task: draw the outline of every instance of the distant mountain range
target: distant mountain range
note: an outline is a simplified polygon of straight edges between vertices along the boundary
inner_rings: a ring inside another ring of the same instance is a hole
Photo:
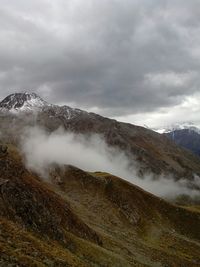
[[[170,125],[165,126],[158,128],[153,128],[153,130],[161,134],[163,134],[179,130],[185,130],[185,129],[197,132],[198,133],[200,133],[200,125],[198,123],[192,122],[180,122],[182,123],[177,123]]]
[[[158,129],[154,129],[159,133],[163,134],[172,140],[178,145],[189,150],[195,154],[199,156],[200,156],[200,127],[199,125],[192,122],[186,122],[182,123],[179,123],[169,126]]]

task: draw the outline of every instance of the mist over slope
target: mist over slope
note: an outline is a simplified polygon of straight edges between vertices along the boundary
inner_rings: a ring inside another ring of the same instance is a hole
[[[165,137],[147,129],[129,124],[121,123],[101,116],[65,106],[61,107],[47,104],[38,105],[31,101],[31,105],[26,105],[27,94],[22,100],[20,94],[15,99],[11,97],[13,103],[6,103],[0,113],[1,134],[0,141],[0,265],[7,266],[11,264],[18,266],[50,266],[94,267],[99,266],[119,267],[130,266],[194,266],[199,263],[199,208],[198,204],[199,188],[200,160],[188,152],[180,148]],[[181,207],[163,200],[160,196],[177,203],[176,197],[186,196],[185,207]]]
[[[37,171],[44,176],[48,176],[47,168],[49,164],[56,162],[60,164],[69,164],[74,165],[89,171],[104,171],[109,172],[124,178],[159,196],[172,197],[182,194],[186,194],[196,198],[199,188],[198,184],[200,173],[200,159],[187,151],[180,148],[167,138],[151,130],[125,123],[120,122],[78,109],[71,108],[67,106],[60,106],[48,104],[35,94],[20,93],[9,96],[0,103],[2,107],[0,111],[1,141],[11,143],[18,146],[20,142],[25,155],[27,166]]]
[[[200,183],[200,179],[198,175],[194,175],[193,181],[188,182],[184,177],[176,182],[173,176],[156,175],[150,172],[139,178],[139,171],[140,167],[138,162],[130,160],[126,154],[121,150],[107,145],[104,138],[98,134],[92,135],[75,134],[67,132],[60,128],[56,131],[49,133],[43,129],[38,127],[31,128],[27,128],[20,143],[24,154],[27,167],[35,171],[43,177],[48,178],[48,170],[53,163],[72,165],[91,172],[98,171],[106,172],[123,178],[158,196],[167,197],[175,197],[181,194],[191,195],[189,196],[194,197],[199,196]]]

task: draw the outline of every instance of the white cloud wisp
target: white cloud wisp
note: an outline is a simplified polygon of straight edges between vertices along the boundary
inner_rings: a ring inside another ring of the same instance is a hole
[[[26,161],[26,165],[29,169],[33,170],[42,176],[48,178],[47,170],[50,165],[54,163],[60,164],[73,165],[87,171],[98,171],[107,172],[120,177],[158,196],[167,197],[175,197],[181,194],[189,195],[195,197],[199,195],[199,191],[189,188],[187,180],[183,179],[176,182],[172,177],[159,176],[155,181],[153,173],[147,174],[142,178],[137,175],[139,168],[138,163],[130,161],[126,155],[121,151],[113,147],[109,147],[101,136],[97,135],[86,136],[69,133],[61,129],[51,133],[48,133],[44,130],[35,126],[34,128],[29,128],[25,133],[22,140],[22,150]],[[194,184],[196,185],[200,184],[200,178],[195,175]]]

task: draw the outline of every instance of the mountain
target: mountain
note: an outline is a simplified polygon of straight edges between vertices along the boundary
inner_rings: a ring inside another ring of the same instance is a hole
[[[199,124],[192,122],[184,122],[180,123],[176,123],[171,125],[160,127],[162,128],[154,128],[153,130],[161,134],[169,133],[174,131],[183,130],[188,130],[193,131],[197,133],[200,133],[200,128]]]
[[[0,111],[10,111],[14,112],[19,111],[32,111],[36,109],[40,109],[45,106],[48,106],[49,104],[36,94],[34,93],[15,93],[8,96],[2,101],[0,103]]]
[[[188,207],[184,208],[167,202],[150,194],[118,177],[102,172],[89,173],[72,166],[58,165],[54,164],[50,168],[49,180],[45,180],[33,173],[24,166],[22,157],[16,147],[2,143],[0,149],[0,266],[69,266],[73,267],[100,266],[116,267],[135,266],[183,266],[194,267],[199,265],[200,259],[199,251],[200,247],[200,213],[199,207]]]
[[[106,142],[108,149],[113,148],[119,153],[123,152],[129,160],[129,168],[138,165],[138,174],[134,173],[144,180],[145,174],[152,175],[153,179],[158,182],[165,179],[165,184],[171,186],[167,174],[174,178],[174,185],[186,183],[191,193],[200,191],[199,185],[196,179],[200,173],[200,159],[188,151],[181,148],[165,136],[148,129],[106,118],[96,114],[65,106],[51,105],[35,94],[19,93],[9,96],[0,103],[0,252],[0,266],[53,266],[90,267],[103,266],[112,267],[153,266],[198,266],[200,261],[199,251],[200,247],[200,211],[199,200],[195,201],[187,195],[180,193],[179,199],[169,199],[170,203],[162,198],[155,196],[124,180],[126,177],[118,177],[100,170],[93,172],[81,169],[76,166],[60,164],[54,162],[45,166],[45,173],[41,173],[27,165],[25,156],[22,149],[26,130],[36,126],[44,129],[49,135],[62,126],[64,134],[70,133],[77,137],[83,135],[87,137],[99,135]],[[85,153],[81,153],[80,157],[88,157],[86,148]],[[67,153],[73,155],[73,147]],[[35,146],[40,147],[40,142],[36,142]]]
[[[195,131],[190,129],[185,129],[181,130],[177,130],[164,134],[171,139],[178,145],[189,150],[195,154],[199,156],[200,156],[200,132]]]
[[[8,113],[14,113],[17,115],[21,114],[20,115],[29,113],[42,111],[47,109],[47,110],[51,109],[54,110],[56,116],[62,116],[66,119],[70,119],[74,117],[79,115],[80,113],[84,113],[86,114],[87,112],[77,109],[66,106],[60,107],[59,106],[50,104],[42,99],[42,98],[35,93],[13,93],[8,96],[0,102],[0,112]]]
[[[188,151],[182,149],[166,137],[149,129],[126,123],[119,122],[115,120],[103,117],[94,113],[89,113],[80,109],[76,109],[66,106],[61,106],[48,104],[39,97],[34,94],[14,94],[4,99],[0,104],[4,110],[0,112],[1,140],[15,145],[19,143],[23,134],[24,130],[27,126],[38,126],[44,128],[50,133],[61,127],[68,132],[87,135],[98,134],[106,141],[107,145],[123,151],[129,159],[130,163],[134,166],[135,162],[139,163],[138,175],[142,176],[146,174],[152,173],[156,175],[172,175],[176,180],[184,177],[190,181],[194,180],[194,174],[200,175],[200,160]],[[35,109],[33,104],[31,109],[27,109],[23,108],[30,100],[33,95],[36,100],[41,99],[36,103],[41,102],[40,109],[37,104]],[[18,103],[23,103],[22,109],[17,109],[13,114],[13,99],[17,99]]]
[[[163,134],[172,140],[178,145],[184,148],[189,150],[196,155],[200,156],[200,127],[196,124],[191,122],[187,122],[185,123],[175,124],[172,126],[164,127],[161,129],[157,129],[158,132]]]

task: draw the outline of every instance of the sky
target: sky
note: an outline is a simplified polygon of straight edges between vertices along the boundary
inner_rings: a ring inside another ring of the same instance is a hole
[[[15,0],[11,1],[0,0],[0,98],[2,99],[11,93],[24,91],[36,92],[47,101],[60,105],[65,104],[101,114],[101,115],[136,124],[151,127],[157,127],[183,121],[193,121],[199,122],[200,106],[200,74],[200,0],[194,0],[100,0],[28,0]]]

